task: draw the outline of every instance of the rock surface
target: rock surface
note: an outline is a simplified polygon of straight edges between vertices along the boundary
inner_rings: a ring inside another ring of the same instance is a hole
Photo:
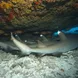
[[[65,53],[65,54],[58,58],[58,57],[51,56],[37,57],[33,55],[26,56],[24,57],[20,57],[20,59],[17,55],[13,55],[9,53],[5,53],[2,51],[0,51],[0,78],[78,78],[78,59],[77,54],[78,56],[78,50],[73,50],[75,51],[69,51],[69,53]]]
[[[78,23],[78,1],[76,0],[37,0],[39,1],[35,0],[1,0],[0,3],[0,28],[3,32],[7,33],[6,31],[10,32],[13,31],[19,30],[24,31],[35,31],[50,30],[52,31],[65,28],[69,28],[74,25],[77,25]]]

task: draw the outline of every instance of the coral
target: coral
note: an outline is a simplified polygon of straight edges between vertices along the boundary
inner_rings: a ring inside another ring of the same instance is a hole
[[[13,12],[10,12],[8,16],[8,20],[11,21],[14,17],[14,16]]]
[[[56,0],[45,0],[48,2],[56,2]]]
[[[73,6],[73,7],[78,8],[78,3],[74,3]]]
[[[28,14],[32,13],[31,12],[31,10],[27,9],[26,12]]]
[[[9,9],[13,7],[13,4],[12,3],[8,1],[9,2],[1,1],[0,4],[0,8],[5,9]]]
[[[19,4],[26,3],[25,0],[11,0],[11,2],[16,3],[21,3]]]
[[[4,32],[3,30],[0,30],[0,35],[5,33]]]
[[[74,8],[77,9],[78,7],[78,5],[77,0],[73,1],[75,0],[0,0],[0,21],[1,23],[5,23],[5,25],[8,21],[9,22],[11,23],[10,26],[8,24],[8,28],[9,27],[11,27],[11,25],[15,27],[16,26],[20,26],[18,25],[22,26],[26,26],[27,23],[29,27],[30,23],[32,27],[33,22],[31,21],[39,20],[38,22],[44,26],[45,25],[47,25],[46,27],[43,27],[46,28],[47,26],[49,26],[45,23],[45,20],[48,21],[47,24],[51,18],[52,20],[51,16],[48,17],[48,19],[44,19],[48,13],[50,16],[51,13],[52,17],[54,14],[55,16],[67,14],[68,13],[69,15],[74,13],[72,13],[72,12],[76,11],[72,9]],[[44,23],[43,24],[39,22],[43,21]],[[52,25],[54,23],[53,21]],[[56,29],[58,27],[57,25]],[[35,22],[34,25],[36,24]],[[50,26],[50,24],[48,25]],[[38,26],[37,24],[36,26]],[[42,26],[41,27],[42,29]]]

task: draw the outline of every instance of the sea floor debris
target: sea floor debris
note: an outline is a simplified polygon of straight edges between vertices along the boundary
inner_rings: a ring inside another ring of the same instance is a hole
[[[77,57],[78,53],[78,50],[76,50],[66,53],[60,57],[48,56],[47,55],[43,57],[36,57],[35,55],[31,55],[23,57],[18,57],[17,55],[13,55],[9,53],[6,53],[2,51],[0,51],[0,78],[77,78],[78,76],[77,74],[78,70],[78,55]]]

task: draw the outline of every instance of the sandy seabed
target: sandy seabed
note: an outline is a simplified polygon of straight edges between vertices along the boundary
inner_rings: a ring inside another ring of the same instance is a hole
[[[13,55],[9,53],[6,53],[0,50],[0,78],[78,78],[78,50],[70,51],[67,53],[66,53],[60,57],[48,56],[47,55],[42,57],[36,57],[35,55],[31,55],[22,57],[18,57],[18,55]]]

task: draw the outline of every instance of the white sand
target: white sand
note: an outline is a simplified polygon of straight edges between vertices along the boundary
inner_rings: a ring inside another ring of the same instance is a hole
[[[60,58],[52,56],[37,57],[33,55],[31,55],[19,58],[18,55],[13,55],[9,53],[6,53],[2,51],[0,51],[0,78],[78,78],[77,76],[78,72],[78,65],[77,67],[78,63],[78,50],[76,50],[65,54],[65,56],[62,55]]]

